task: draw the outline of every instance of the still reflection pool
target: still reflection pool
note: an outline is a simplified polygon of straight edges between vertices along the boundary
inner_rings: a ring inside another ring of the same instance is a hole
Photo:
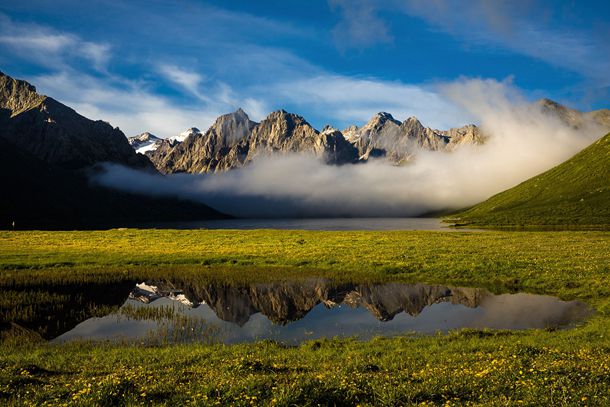
[[[482,289],[416,284],[387,283],[383,284],[337,284],[321,278],[302,281],[241,285],[214,283],[197,284],[166,280],[146,281],[124,286],[121,293],[114,292],[117,304],[111,312],[103,316],[91,317],[82,314],[59,330],[46,335],[46,339],[61,342],[75,340],[121,340],[157,343],[178,342],[212,342],[235,343],[269,339],[293,345],[308,339],[354,336],[364,340],[378,335],[389,336],[410,333],[431,333],[461,328],[523,329],[536,328],[563,328],[581,320],[591,313],[590,308],[581,302],[565,302],[553,297],[521,293],[496,295]]]

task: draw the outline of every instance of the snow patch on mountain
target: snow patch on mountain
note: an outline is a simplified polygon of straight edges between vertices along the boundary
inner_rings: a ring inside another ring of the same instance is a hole
[[[128,142],[137,153],[145,154],[157,150],[164,142],[168,143],[172,147],[182,142],[191,135],[196,134],[201,134],[200,130],[195,127],[192,127],[176,136],[169,137],[165,139],[156,136],[148,132],[143,133],[137,136],[129,137]]]
[[[194,127],[192,127],[187,130],[183,132],[176,136],[169,137],[168,140],[173,144],[181,143],[182,142],[188,137],[195,134],[201,134],[201,132],[198,128]]]

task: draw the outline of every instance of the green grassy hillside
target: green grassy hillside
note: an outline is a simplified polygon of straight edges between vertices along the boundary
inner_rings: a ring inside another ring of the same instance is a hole
[[[526,181],[515,187],[496,195],[485,201],[469,209],[449,217],[461,224],[471,224],[485,226],[553,226],[584,228],[610,229],[610,133],[567,161],[548,171]]]

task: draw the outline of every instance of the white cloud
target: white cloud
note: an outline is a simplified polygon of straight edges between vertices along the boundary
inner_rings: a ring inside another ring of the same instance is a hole
[[[304,78],[286,83],[282,82],[274,84],[271,88],[273,94],[307,110],[323,115],[333,112],[333,117],[342,124],[361,124],[369,120],[372,115],[381,111],[389,112],[397,118],[402,119],[412,116],[417,116],[425,125],[442,129],[465,125],[469,118],[453,105],[447,102],[435,89],[433,85],[427,86],[406,84],[396,81],[385,81],[373,78],[358,78],[326,74],[317,76]]]
[[[74,44],[74,38],[67,35],[33,33],[27,36],[17,35],[10,35],[4,34],[0,36],[0,43],[13,47],[17,49],[21,48],[30,52],[40,52],[52,54],[64,50],[65,48]]]
[[[107,63],[111,56],[111,48],[109,44],[86,41],[76,35],[56,31],[47,27],[33,24],[16,23],[0,13],[0,45],[10,48],[12,52],[25,59],[33,61],[43,66],[54,69],[65,68],[69,66],[65,58],[80,58],[90,63],[93,68],[99,71],[104,71]]]
[[[415,115],[426,125],[441,128],[466,124],[467,118],[456,109],[445,102],[433,87],[372,78],[352,77],[333,74],[285,49],[269,46],[230,44],[223,46],[223,57],[212,59],[204,65],[194,65],[192,61],[157,57],[155,63],[143,58],[133,63],[145,73],[134,79],[110,72],[105,68],[112,57],[110,45],[88,41],[69,33],[61,32],[42,26],[16,23],[0,15],[0,43],[17,57],[45,67],[52,72],[27,77],[40,91],[57,99],[93,119],[103,119],[120,128],[128,135],[149,131],[162,137],[173,135],[191,126],[206,129],[218,115],[242,108],[255,120],[262,120],[271,110],[286,108],[303,115],[319,127],[330,119],[336,127],[365,123],[373,114],[385,110],[400,119]],[[184,93],[182,97],[163,95],[157,91],[159,78]],[[237,78],[237,82],[230,85],[219,78]],[[83,59],[89,64],[76,63]],[[229,14],[221,18],[232,18]],[[283,26],[274,28],[281,31]]]
[[[195,72],[188,71],[175,65],[165,64],[159,66],[159,73],[160,73],[172,82],[188,92],[193,94],[200,98],[205,99],[199,92],[199,87],[204,78],[201,75]]]
[[[593,31],[576,30],[564,27],[560,29],[552,26],[548,19],[540,18],[545,10],[537,6],[535,2],[512,2],[481,0],[474,0],[458,6],[450,0],[409,0],[393,3],[406,13],[424,19],[435,28],[474,43],[497,46],[577,72],[589,79],[603,82],[602,86],[610,85],[610,46],[607,40],[607,32],[600,34]]]
[[[139,83],[132,83],[125,81],[118,84],[107,78],[102,79],[71,71],[38,76],[31,78],[31,82],[35,84],[42,93],[49,94],[76,110],[81,114],[92,119],[101,119],[121,128],[126,135],[130,136],[146,131],[150,131],[162,137],[172,136],[192,126],[199,126],[210,125],[217,116],[224,111],[201,107],[199,108],[179,107],[174,105],[165,98],[152,93]]]

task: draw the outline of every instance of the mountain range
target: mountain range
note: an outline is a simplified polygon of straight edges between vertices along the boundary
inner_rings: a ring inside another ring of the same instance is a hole
[[[194,132],[181,143],[163,142],[150,138],[148,132],[129,140],[137,151],[145,153],[159,171],[166,174],[183,172],[192,173],[203,173],[223,171],[244,166],[258,157],[276,154],[305,153],[321,158],[328,164],[336,165],[362,163],[372,159],[385,159],[395,164],[401,164],[407,161],[420,149],[435,151],[451,151],[461,144],[481,144],[485,138],[476,125],[469,125],[444,131],[424,127],[414,116],[400,123],[388,113],[380,112],[362,127],[352,126],[342,131],[327,126],[321,131],[316,130],[301,116],[281,110],[273,112],[259,123],[252,121],[241,108],[234,112],[220,116],[205,133]],[[154,149],[141,142],[154,143]]]
[[[327,164],[336,165],[361,163],[374,159],[383,159],[395,165],[405,164],[415,156],[418,151],[451,152],[463,145],[476,145],[485,143],[487,137],[478,126],[472,124],[447,130],[438,130],[426,127],[414,116],[400,122],[387,112],[376,113],[363,127],[351,126],[341,131],[327,125],[320,131],[316,130],[301,116],[281,110],[271,113],[259,123],[252,121],[241,108],[234,112],[218,117],[211,127],[204,133],[195,128],[183,133],[183,142],[174,138],[160,139],[147,133],[128,139],[136,151],[146,154],[159,172],[166,174],[177,173],[212,173],[242,167],[259,157],[278,154],[305,153],[323,159]],[[561,105],[548,99],[541,99],[536,103],[544,113],[555,116],[568,125],[578,128],[589,122],[595,123],[610,131],[610,111],[606,109],[584,113]]]
[[[99,163],[113,163],[155,174],[188,173],[211,173],[243,167],[257,158],[271,155],[295,153],[307,154],[320,158],[330,165],[358,164],[372,160],[385,160],[395,165],[404,165],[420,150],[448,153],[464,145],[478,145],[486,142],[486,135],[474,124],[442,131],[423,126],[414,116],[401,122],[384,112],[378,113],[362,127],[351,126],[341,131],[328,126],[319,131],[314,128],[301,116],[281,110],[273,112],[260,122],[252,121],[242,109],[220,116],[207,131],[203,132],[194,127],[176,136],[164,139],[147,133],[128,139],[120,130],[101,120],[92,121],[52,98],[40,94],[27,82],[13,79],[0,71],[0,181],[8,199],[0,200],[0,227],[47,228],[86,227],[105,225],[124,225],[128,222],[220,218],[226,216],[203,204],[171,198],[158,199],[114,190],[91,184],[90,176],[100,170]],[[605,197],[607,182],[607,153],[598,145],[587,156],[561,168],[561,177],[556,179],[545,175],[547,195],[578,186],[578,191],[559,195],[563,197],[595,192],[587,187],[594,184],[602,191],[597,196]],[[591,121],[610,131],[610,111],[605,109],[591,112],[573,110],[547,99],[537,101],[541,111],[558,118],[567,125],[578,128]],[[528,194],[522,186],[518,206],[529,208],[523,200],[535,202],[531,184],[527,182]],[[468,222],[475,218],[470,215],[484,213],[475,208],[461,215],[460,219]],[[507,204],[486,206],[493,213],[514,204]],[[584,203],[573,211],[587,207],[590,197],[580,196]],[[565,168],[583,168],[577,173],[566,172]],[[589,214],[578,219],[595,220]],[[607,219],[605,212],[599,216]]]

